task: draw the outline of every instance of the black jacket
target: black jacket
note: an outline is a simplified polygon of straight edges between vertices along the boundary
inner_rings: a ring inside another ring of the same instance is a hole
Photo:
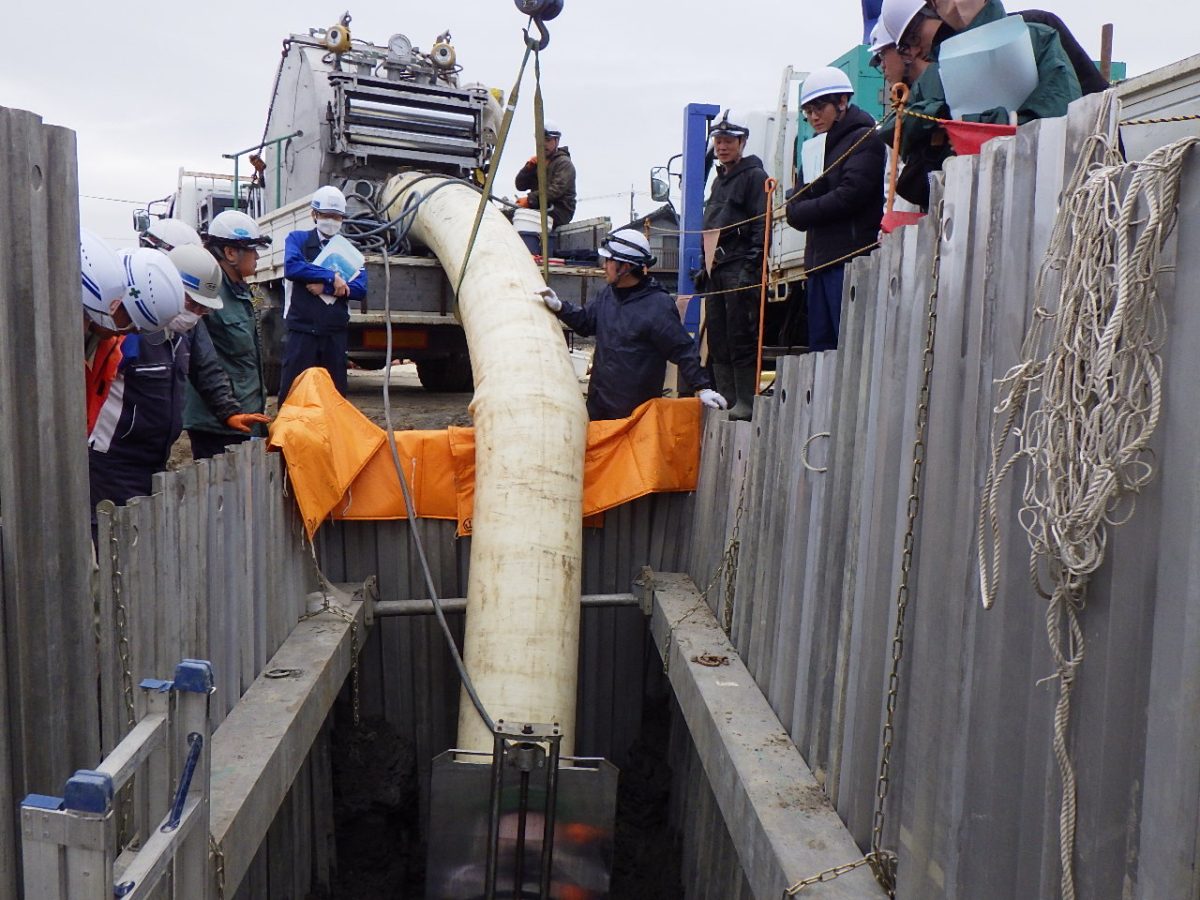
[[[749,260],[761,265],[764,245],[766,198],[764,187],[768,177],[761,161],[756,155],[743,156],[730,170],[720,166],[704,208],[703,229],[721,228],[721,232],[713,264],[714,269],[733,262]]]
[[[642,402],[662,395],[667,360],[679,366],[681,375],[696,390],[713,387],[712,382],[700,364],[696,343],[681,322],[674,300],[653,278],[647,277],[631,288],[606,287],[583,308],[564,300],[558,317],[579,335],[596,337],[587,405],[591,420],[625,418]]]
[[[576,208],[576,170],[567,147],[560,147],[547,158],[547,213],[555,228],[569,223],[573,218]],[[538,190],[536,162],[526,164],[515,176],[515,187],[519,190],[529,191],[529,204],[532,209],[540,209]]]
[[[787,221],[794,228],[807,232],[805,266],[810,269],[860,251],[877,240],[884,207],[885,154],[883,144],[866,135],[876,127],[873,117],[851,103],[842,118],[827,132],[823,168],[828,169],[860,140],[849,156],[813,183],[793,200],[792,196],[800,187],[790,192],[786,210]]]

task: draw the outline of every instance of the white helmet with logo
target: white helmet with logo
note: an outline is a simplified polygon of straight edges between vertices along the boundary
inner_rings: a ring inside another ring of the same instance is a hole
[[[222,276],[220,267],[216,259],[202,247],[189,245],[176,246],[167,255],[178,270],[185,293],[198,304],[213,309],[220,309],[223,305],[220,295]]]
[[[167,218],[152,220],[146,231],[139,236],[139,245],[167,252],[179,246],[192,245],[200,246],[201,242],[199,235],[193,227],[178,219]]]
[[[738,117],[729,109],[725,109],[721,115],[711,126],[709,130],[709,138],[723,135],[747,139],[750,133],[748,126],[737,123]]]
[[[175,265],[163,252],[149,248],[119,250],[127,287],[123,301],[124,307],[139,332],[155,332],[164,329],[169,322],[184,309],[184,290],[180,274]]]
[[[879,21],[887,32],[893,38],[893,42],[897,44],[904,38],[908,29],[918,15],[924,12],[933,17],[937,16],[927,6],[926,0],[883,0]]]
[[[878,21],[870,33],[870,39],[869,52],[872,57],[876,57],[882,50],[895,45],[896,41],[892,37],[884,25],[882,21]]]
[[[80,228],[80,241],[82,305],[87,316],[97,324],[114,331],[118,330],[110,314],[113,304],[124,296],[126,289],[125,274],[118,254],[101,239],[89,230]]]
[[[226,210],[213,218],[204,236],[206,244],[225,245],[244,247],[268,246],[271,242],[270,236],[263,236],[255,220],[243,212],[232,210]]]
[[[849,78],[844,71],[833,67],[823,67],[815,70],[806,78],[801,89],[800,103],[802,107],[820,97],[832,95],[852,95],[854,90]]]
[[[640,230],[632,228],[624,228],[611,233],[605,238],[597,252],[600,257],[644,267],[652,266],[656,260],[652,254],[648,240]]]
[[[311,207],[314,211],[337,213],[345,217],[347,209],[347,203],[346,198],[342,191],[330,184],[317,189],[312,196]]]

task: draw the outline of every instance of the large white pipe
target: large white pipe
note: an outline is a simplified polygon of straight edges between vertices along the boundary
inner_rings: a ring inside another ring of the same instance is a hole
[[[558,321],[533,294],[545,284],[525,246],[507,219],[488,205],[459,292],[459,314],[466,333],[476,388],[470,410],[476,430],[476,474],[464,657],[467,669],[490,716],[510,723],[559,723],[563,731],[562,754],[573,753],[580,614],[583,468],[587,414]],[[429,194],[443,180],[407,174],[394,177],[387,185],[388,217],[396,217],[413,190],[429,197],[420,206],[410,234],[437,254],[452,285],[458,284],[480,195],[464,185],[452,184]],[[458,748],[492,751],[492,738],[464,691],[460,697]]]

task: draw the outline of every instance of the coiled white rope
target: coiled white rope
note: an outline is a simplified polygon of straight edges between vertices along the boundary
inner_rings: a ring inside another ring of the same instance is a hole
[[[1020,362],[997,382],[1001,398],[994,412],[991,463],[982,493],[978,537],[978,554],[983,605],[989,609],[996,599],[1001,565],[999,494],[1002,482],[1019,460],[1027,460],[1019,520],[1030,544],[1029,575],[1035,591],[1047,600],[1046,627],[1060,688],[1054,722],[1053,746],[1062,781],[1060,820],[1061,889],[1064,900],[1075,900],[1073,867],[1076,815],[1076,776],[1067,743],[1071,692],[1085,648],[1079,618],[1089,577],[1103,563],[1109,527],[1124,523],[1133,515],[1135,496],[1153,477],[1149,443],[1160,418],[1162,387],[1160,350],[1167,330],[1158,294],[1161,249],[1175,226],[1182,160],[1199,138],[1188,138],[1156,150],[1140,162],[1124,163],[1116,149],[1115,102],[1109,95],[1066,189],[1036,283],[1034,318],[1024,342]],[[1018,445],[1005,460],[1005,447],[1014,435]]]

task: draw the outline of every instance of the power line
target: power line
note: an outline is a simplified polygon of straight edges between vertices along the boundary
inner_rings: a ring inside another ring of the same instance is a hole
[[[140,200],[134,200],[119,198],[80,194],[80,199],[86,199],[137,205],[145,205],[148,201]]]

